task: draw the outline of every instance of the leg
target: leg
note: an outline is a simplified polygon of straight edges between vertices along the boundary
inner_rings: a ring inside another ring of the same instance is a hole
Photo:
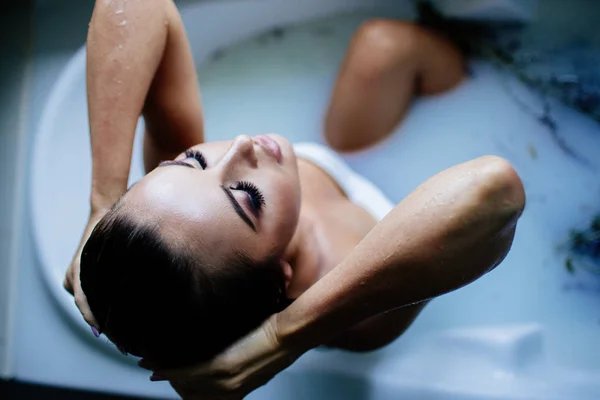
[[[374,144],[390,134],[401,121],[412,99],[415,94],[431,95],[449,90],[460,82],[464,75],[464,60],[459,51],[448,41],[411,23],[383,20],[374,20],[364,24],[354,36],[342,67],[333,93],[325,123],[325,136],[330,145],[340,151],[351,151]]]

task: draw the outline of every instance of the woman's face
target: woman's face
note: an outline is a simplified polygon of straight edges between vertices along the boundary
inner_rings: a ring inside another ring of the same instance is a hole
[[[172,161],[163,162],[154,170],[133,186],[124,199],[125,205],[141,223],[156,223],[169,244],[201,252],[204,262],[217,264],[231,255],[233,251],[243,252],[256,261],[282,254],[293,236],[297,225],[300,207],[300,189],[296,158],[291,145],[286,139],[277,135],[262,135],[254,137],[243,135],[232,141],[204,143],[193,147]]]

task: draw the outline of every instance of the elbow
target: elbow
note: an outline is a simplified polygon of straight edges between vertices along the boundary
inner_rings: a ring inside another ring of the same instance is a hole
[[[500,157],[494,156],[485,156],[480,159],[481,182],[479,194],[479,200],[491,205],[503,222],[514,225],[523,212],[526,202],[526,197],[523,184],[518,174],[512,165],[506,160]]]
[[[145,26],[146,25],[160,21],[168,22],[168,13],[170,7],[176,7],[173,0],[131,0],[126,2],[95,0],[94,7],[90,24],[90,28],[96,24],[105,29],[114,29],[120,33],[131,31],[131,24],[136,25],[136,21],[143,21]]]

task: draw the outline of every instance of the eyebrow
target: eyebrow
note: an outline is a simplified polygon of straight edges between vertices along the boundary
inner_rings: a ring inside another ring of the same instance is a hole
[[[254,224],[247,214],[243,209],[233,194],[227,187],[221,186],[221,188],[225,193],[230,201],[235,211],[242,220],[255,232],[257,232],[256,228]]]

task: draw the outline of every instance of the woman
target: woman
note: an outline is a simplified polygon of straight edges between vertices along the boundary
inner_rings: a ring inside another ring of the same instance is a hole
[[[241,136],[230,142],[204,143],[203,119],[192,56],[177,10],[170,0],[124,2],[97,2],[88,35],[88,93],[93,162],[91,215],[79,249],[68,271],[64,286],[73,293],[85,320],[108,335],[123,351],[146,357],[145,366],[160,371],[153,379],[179,379],[174,385],[181,395],[190,399],[196,394],[243,395],[265,382],[311,347],[323,344],[358,351],[376,349],[395,339],[410,325],[429,299],[468,284],[496,266],[509,250],[517,220],[525,203],[521,180],[507,162],[496,157],[486,157],[456,166],[427,181],[393,209],[377,189],[348,169],[330,150],[315,146],[294,147],[278,135]],[[356,33],[338,79],[326,120],[325,138],[337,150],[355,150],[382,140],[401,120],[414,94],[438,94],[458,84],[463,76],[463,59],[445,39],[407,23],[371,20]],[[147,131],[143,148],[148,175],[126,192],[134,130],[140,112],[144,115]],[[206,364],[177,371],[163,369],[210,359]],[[256,327],[254,332],[226,351],[227,346]]]

